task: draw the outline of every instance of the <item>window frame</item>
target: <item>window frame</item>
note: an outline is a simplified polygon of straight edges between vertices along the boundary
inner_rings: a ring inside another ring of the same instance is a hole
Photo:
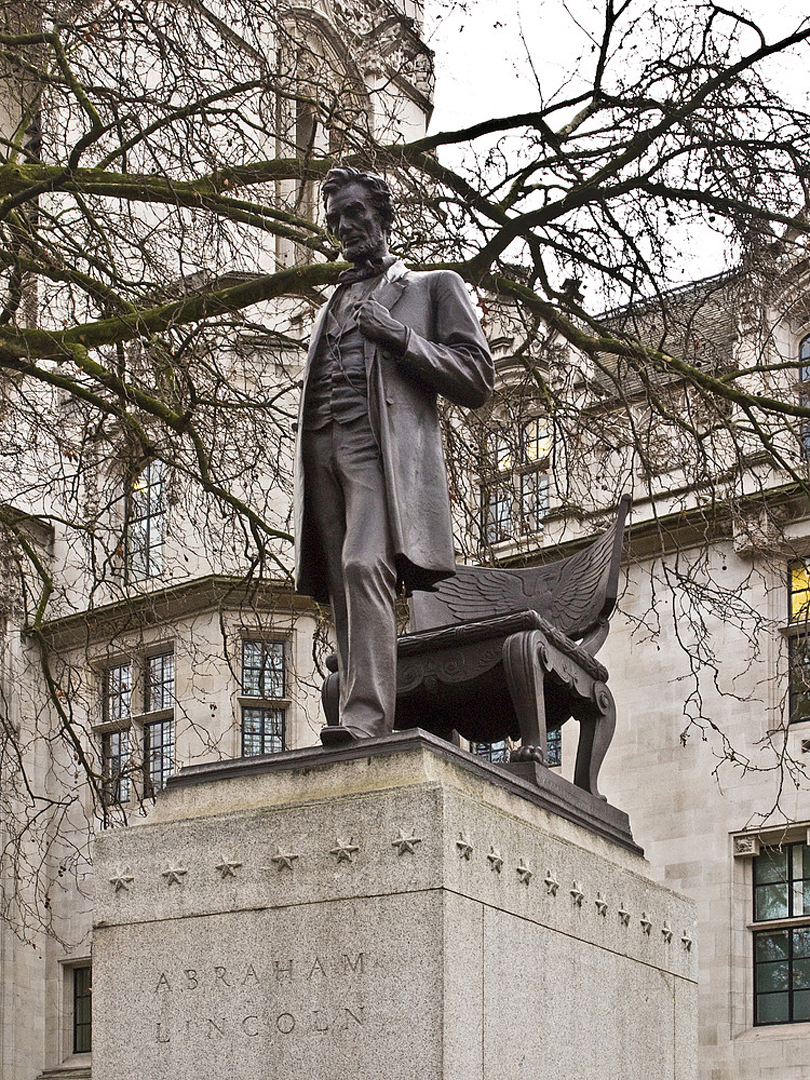
[[[147,462],[129,478],[126,493],[123,543],[125,580],[127,584],[137,584],[160,577],[164,571],[163,550],[166,537],[168,517],[168,503],[166,497],[168,470],[162,461],[155,459]],[[136,546],[133,542],[136,531],[141,525],[143,529],[143,541]],[[145,507],[142,511],[137,505],[142,495],[145,497]],[[146,480],[142,493],[138,488],[138,484],[145,476]]]
[[[58,1046],[57,1051],[61,1064],[70,1068],[89,1066],[92,1059],[92,958],[88,955],[61,959],[59,962],[60,972],[57,1009],[58,1023]],[[89,991],[90,1013],[89,1019],[90,1049],[77,1049],[76,1030],[77,1011],[76,1004],[76,980],[78,971],[90,971]]]
[[[157,792],[165,787],[169,777],[176,771],[176,735],[174,714],[158,719],[144,721],[143,726],[142,746],[143,750],[143,774],[144,794],[154,798]],[[157,729],[161,729],[161,740],[158,754],[153,746],[153,732]],[[154,767],[156,761],[160,761],[160,768],[156,771]],[[168,731],[169,738],[165,738]]]
[[[800,339],[797,352],[799,389],[798,394],[799,404],[803,406],[810,404],[810,332]],[[805,462],[810,462],[810,421],[803,419],[799,419],[799,437],[801,445],[801,456]]]
[[[510,749],[509,740],[504,739],[491,742],[484,742],[471,740],[469,744],[470,752],[481,759],[493,764],[502,764],[510,762]]]
[[[144,714],[173,711],[176,703],[175,689],[176,685],[176,671],[174,647],[157,651],[150,650],[144,657],[143,668],[143,710]],[[156,661],[160,661],[160,679],[157,685],[153,679],[153,666]],[[156,685],[160,686],[160,701],[154,701],[153,688]],[[171,657],[170,672],[170,678],[166,677],[167,661]]]
[[[517,448],[509,437],[510,433],[494,423],[485,440],[485,474],[479,486],[480,544],[487,546],[516,541],[542,533],[550,508],[552,440],[548,417],[538,414],[521,421],[517,433]]]
[[[284,752],[286,748],[286,709],[282,707],[262,705],[243,705],[241,712],[241,757],[254,757]],[[261,748],[247,752],[247,746],[249,739],[258,737],[261,741]],[[261,730],[248,732],[247,727],[248,720],[261,720]],[[278,745],[266,746],[267,740],[278,741]],[[274,724],[278,725],[279,730],[272,730]],[[267,721],[271,724],[271,729],[267,729]]]
[[[806,834],[803,838],[774,844],[757,844],[751,860],[751,921],[748,925],[752,932],[752,1004],[753,1026],[759,1028],[810,1023],[810,847],[809,838]],[[781,884],[785,886],[785,914],[774,917],[758,918],[759,897],[765,889]],[[785,852],[785,872],[782,879],[758,880],[758,862],[772,851]],[[772,965],[786,963],[786,988],[782,990],[762,990],[760,976],[766,964]],[[774,960],[760,958],[759,943],[768,937],[785,934],[787,945],[785,955]],[[787,994],[788,1017],[784,1019],[762,1019],[762,1006],[767,998],[772,998],[777,994]],[[805,1015],[796,1017],[794,1013],[794,1000],[796,992],[806,994]],[[800,957],[795,955],[794,937],[799,933],[807,934],[806,950]],[[806,986],[794,987],[796,964],[806,961],[804,967]],[[797,882],[802,884],[802,907],[808,910],[793,914]],[[794,857],[796,849],[803,849],[802,872],[800,877],[794,874]]]
[[[90,1054],[92,1050],[92,964],[88,962],[72,964],[70,969],[71,997],[70,1037],[71,1055]],[[79,995],[79,976],[88,973],[87,992],[83,995]],[[79,1007],[82,1000],[87,1002],[88,1018],[80,1023],[79,1018]],[[79,1027],[83,1028],[88,1036],[87,1047],[79,1046]]]
[[[562,763],[562,726],[547,731],[546,735],[547,749],[546,763],[549,768],[561,767]]]
[[[487,544],[498,544],[514,539],[513,502],[511,487],[505,480],[490,483],[482,486],[481,529],[483,542]]]
[[[119,807],[130,803],[133,796],[133,758],[134,754],[132,724],[125,726],[117,726],[101,732],[103,788],[105,802],[108,807]],[[114,750],[113,743],[117,744]]]
[[[785,633],[787,641],[788,685],[787,703],[788,707],[787,718],[790,725],[810,721],[810,558],[790,559],[787,565],[787,617],[788,623]],[[803,573],[806,584],[797,587],[798,570]],[[797,674],[802,670],[808,671],[806,679],[798,679]],[[800,663],[798,653],[801,648],[806,662]],[[799,686],[800,681],[805,685]]]
[[[177,768],[176,689],[175,647],[173,641],[157,643],[116,658],[100,659],[92,664],[100,684],[101,704],[101,719],[92,729],[98,739],[102,766],[104,805],[109,809],[131,806],[143,798],[154,797]],[[157,727],[161,728],[161,762],[160,778],[157,782],[152,769],[154,758],[152,742]],[[112,673],[125,670],[129,673],[125,693],[110,693]],[[162,660],[159,701],[153,699],[152,666],[156,660]],[[120,745],[125,738],[128,743],[126,750]],[[166,659],[171,656],[170,667]]]
[[[133,680],[133,666],[131,658],[106,665],[103,671],[102,704],[102,723],[108,725],[130,723],[132,714]],[[128,673],[127,684],[121,684],[122,688],[111,689],[111,681],[114,672],[124,672]]]
[[[240,680],[240,693],[242,697],[266,701],[286,700],[287,676],[286,656],[287,652],[287,642],[284,638],[251,636],[243,636],[242,641],[242,650]],[[271,680],[276,676],[275,664],[266,665],[264,661],[278,655],[280,649],[280,685],[268,685],[264,673],[269,672]],[[246,655],[249,648],[259,646],[262,651],[262,661],[258,666],[252,663],[249,667],[246,663]],[[246,670],[259,673],[255,682],[248,685],[246,677]],[[267,692],[268,690],[281,692]]]
[[[289,635],[272,631],[262,632],[243,630],[241,637],[238,705],[239,709],[239,753],[241,757],[254,757],[284,752],[288,743],[288,714],[291,701],[289,696],[291,639]],[[247,662],[249,650],[258,647],[262,650],[259,664]],[[248,731],[248,723],[259,725],[259,730]],[[260,749],[255,749],[257,737],[260,741]]]

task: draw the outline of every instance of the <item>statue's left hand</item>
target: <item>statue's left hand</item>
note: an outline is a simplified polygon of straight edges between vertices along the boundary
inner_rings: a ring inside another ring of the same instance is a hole
[[[362,334],[368,339],[399,350],[404,350],[407,344],[407,330],[404,325],[392,317],[387,309],[377,301],[373,299],[368,299],[356,305],[355,314],[355,321]]]

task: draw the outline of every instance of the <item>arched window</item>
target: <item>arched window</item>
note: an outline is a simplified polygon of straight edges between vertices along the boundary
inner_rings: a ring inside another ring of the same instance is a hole
[[[157,576],[163,571],[163,546],[166,526],[165,467],[161,462],[152,461],[135,476],[128,494],[125,534],[125,556],[126,574],[128,582],[136,582]]]

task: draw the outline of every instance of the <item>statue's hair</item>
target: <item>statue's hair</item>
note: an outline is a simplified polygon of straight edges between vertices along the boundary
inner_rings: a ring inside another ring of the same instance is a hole
[[[324,180],[321,189],[324,207],[329,197],[350,183],[360,184],[370,192],[373,204],[379,214],[384,230],[390,231],[395,214],[391,190],[385,180],[377,174],[361,171],[347,165],[331,168]]]

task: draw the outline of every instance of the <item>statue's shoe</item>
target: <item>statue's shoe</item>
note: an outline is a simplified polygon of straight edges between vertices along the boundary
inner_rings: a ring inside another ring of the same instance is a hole
[[[349,729],[340,725],[329,725],[321,729],[320,736],[323,747],[335,748],[347,745],[358,741],[358,737],[352,733]]]

